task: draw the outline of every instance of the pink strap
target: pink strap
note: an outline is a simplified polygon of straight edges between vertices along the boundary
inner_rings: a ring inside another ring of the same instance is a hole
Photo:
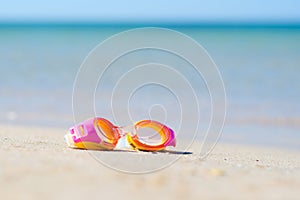
[[[93,118],[83,122],[80,124],[74,126],[69,129],[70,133],[72,136],[72,138],[75,143],[80,142],[89,142],[100,143],[101,141],[100,137],[97,134],[96,129],[95,131],[94,121],[98,119],[97,118]]]

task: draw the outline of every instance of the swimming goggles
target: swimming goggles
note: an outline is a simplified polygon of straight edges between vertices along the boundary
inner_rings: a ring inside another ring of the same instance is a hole
[[[123,150],[132,150],[155,151],[164,150],[167,146],[171,146],[175,147],[176,143],[174,131],[168,127],[156,121],[150,120],[144,120],[137,122],[133,125],[129,126],[119,127],[114,125],[109,121],[103,118],[92,118],[70,128],[68,134],[65,135],[65,140],[69,147],[74,148],[84,149],[101,150],[112,150],[116,149]],[[147,137],[142,137],[140,133],[146,128],[150,128],[155,133]],[[157,137],[160,136],[160,141],[153,142],[153,137]]]

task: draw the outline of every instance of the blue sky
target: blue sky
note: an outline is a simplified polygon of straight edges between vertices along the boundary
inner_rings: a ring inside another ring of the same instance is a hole
[[[35,21],[39,22],[44,21],[50,21],[83,22],[87,21],[94,22],[237,22],[300,22],[300,1],[294,0],[207,0],[203,1],[199,0],[181,0],[177,1],[157,0],[148,1],[136,0],[125,0],[121,1],[111,0],[103,2],[95,0],[84,1],[74,0],[56,0],[48,1],[28,0],[24,1],[10,0],[1,2],[0,7],[0,21],[8,22],[11,21]]]

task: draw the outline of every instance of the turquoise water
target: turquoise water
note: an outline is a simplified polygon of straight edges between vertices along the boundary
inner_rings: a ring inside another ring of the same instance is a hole
[[[269,28],[257,27],[253,28],[249,27],[238,28],[234,27],[174,27],[174,29],[189,35],[205,47],[218,66],[224,80],[228,100],[227,117],[222,140],[229,142],[236,142],[265,145],[283,146],[300,150],[300,49],[300,28],[294,27],[273,27]],[[130,29],[127,27],[115,27],[87,26],[72,27],[22,26],[2,26],[0,30],[0,71],[1,75],[0,88],[1,97],[0,102],[0,119],[2,123],[66,127],[72,125],[72,85],[79,67],[90,50],[100,42],[112,35],[121,31]]]

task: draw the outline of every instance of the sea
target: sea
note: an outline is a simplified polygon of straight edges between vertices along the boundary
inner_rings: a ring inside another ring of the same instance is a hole
[[[231,143],[278,147],[300,150],[300,25],[237,25],[195,25],[157,25],[161,27],[177,31],[188,36],[200,44],[207,52],[213,60],[217,67],[223,80],[226,93],[226,116],[220,140],[224,142]],[[148,25],[66,24],[1,24],[0,29],[0,123],[14,125],[53,127],[67,129],[74,124],[73,87],[78,71],[91,51],[100,43],[113,35],[136,28],[144,28]],[[160,84],[145,87],[134,93],[130,99],[125,95],[117,98],[112,106],[96,105],[95,109],[98,116],[105,116],[114,122],[113,116],[109,114],[111,109],[122,109],[125,113],[132,109],[132,120],[139,120],[143,117],[149,115],[149,108],[152,109],[150,115],[165,120],[170,109],[170,120],[177,123],[188,120],[186,123],[198,123],[194,118],[180,118],[181,112],[174,111],[179,100],[169,91]],[[205,94],[203,100],[198,102],[205,116],[210,110],[209,94]],[[100,101],[110,96],[96,90],[95,95]],[[101,81],[105,88],[109,90],[115,87],[108,81]],[[158,97],[162,97],[166,94],[166,98],[160,98],[166,105],[166,109],[161,105]],[[194,82],[193,75],[185,77],[189,81]],[[200,117],[200,123],[210,121]],[[165,76],[164,79],[171,79],[176,76]],[[81,109],[85,109],[84,100]],[[83,100],[86,93],[82,92]],[[142,55],[148,55],[145,50]],[[196,96],[201,98],[201,92]],[[182,67],[183,72],[188,68]]]

